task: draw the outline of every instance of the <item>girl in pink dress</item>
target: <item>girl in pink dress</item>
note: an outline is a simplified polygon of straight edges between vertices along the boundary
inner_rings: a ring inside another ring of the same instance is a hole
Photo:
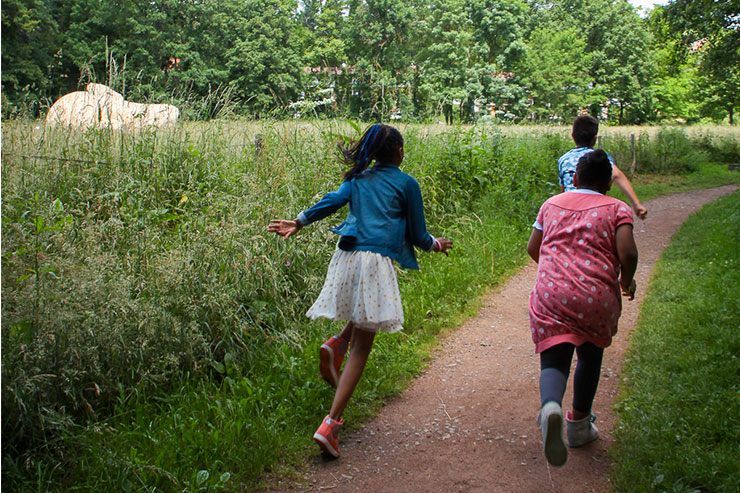
[[[541,410],[538,418],[542,432],[545,456],[552,466],[563,466],[567,459],[567,450],[562,434],[563,422],[562,403],[574,350],[578,358],[575,372],[572,409],[566,416],[566,434],[569,447],[578,447],[594,440],[599,436],[591,410],[600,375],[603,349],[611,344],[621,312],[620,284],[624,295],[634,300],[636,285],[633,277],[637,266],[637,249],[634,241],[632,212],[629,206],[623,202],[605,195],[611,185],[611,164],[604,150],[594,150],[579,159],[574,180],[577,189],[550,198],[541,207],[527,246],[528,253],[538,264],[537,279],[529,301],[530,326],[536,352],[540,354],[541,369],[540,380]]]

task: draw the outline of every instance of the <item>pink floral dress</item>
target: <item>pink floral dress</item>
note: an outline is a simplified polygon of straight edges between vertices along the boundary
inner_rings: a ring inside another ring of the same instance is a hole
[[[557,195],[546,201],[540,210],[534,227],[543,231],[536,282],[529,299],[530,327],[537,354],[559,343],[571,343],[577,346],[589,341],[599,347],[607,347],[616,333],[618,320],[621,313],[621,295],[618,282],[619,264],[616,248],[616,231],[619,226],[633,222],[631,209],[624,202],[589,190],[581,189]]]

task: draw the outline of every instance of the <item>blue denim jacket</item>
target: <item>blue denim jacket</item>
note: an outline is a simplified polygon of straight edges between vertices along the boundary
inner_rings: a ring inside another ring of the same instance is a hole
[[[337,191],[328,193],[318,202],[307,210],[300,213],[297,219],[303,226],[327,217],[349,202],[349,213],[345,221],[338,226],[330,229],[341,236],[339,248],[345,250],[361,250],[375,252],[389,257],[399,263],[402,268],[419,269],[413,246],[418,247],[426,251],[432,251],[435,239],[427,232],[420,186],[417,181],[394,165],[388,164],[377,164],[350,180],[343,182]]]

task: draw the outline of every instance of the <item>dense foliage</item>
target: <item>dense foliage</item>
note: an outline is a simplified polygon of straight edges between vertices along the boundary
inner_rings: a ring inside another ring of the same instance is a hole
[[[9,0],[2,3],[2,60],[3,116],[40,114],[59,96],[93,81],[107,83],[133,101],[174,102],[188,117],[199,119],[236,112],[257,117],[323,115],[379,120],[402,118],[407,121],[470,121],[493,118],[503,121],[567,121],[584,108],[615,123],[638,123],[668,119],[731,118],[738,101],[740,45],[736,0],[702,1],[676,0],[644,20],[626,0],[559,0],[551,3],[528,0],[225,0],[217,2],[166,0],[148,2],[81,0]]]
[[[703,114],[728,114],[730,123],[734,123],[734,111],[740,101],[740,2],[733,0],[714,1],[710,0],[676,0],[667,7],[663,20],[671,27],[670,31],[677,40],[676,46],[682,48],[676,53],[679,58],[696,67],[699,81],[696,88],[700,95],[697,99]],[[698,52],[698,57],[692,56]]]

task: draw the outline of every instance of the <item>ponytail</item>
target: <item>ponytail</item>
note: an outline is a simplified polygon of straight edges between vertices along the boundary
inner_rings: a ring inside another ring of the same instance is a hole
[[[389,162],[394,158],[399,148],[403,146],[403,138],[398,130],[388,125],[378,123],[371,126],[363,133],[362,137],[347,148],[339,147],[341,160],[351,168],[344,173],[344,181],[348,181],[363,172],[373,160],[377,162]]]

